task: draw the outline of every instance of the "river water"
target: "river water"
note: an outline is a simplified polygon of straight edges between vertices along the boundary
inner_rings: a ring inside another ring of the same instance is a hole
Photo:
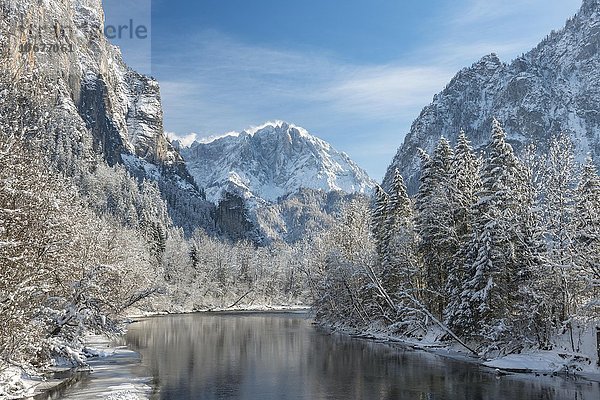
[[[426,353],[320,331],[313,326],[308,315],[304,313],[200,313],[150,318],[131,325],[126,338],[127,344],[142,355],[142,368],[136,369],[153,378],[156,399],[254,399],[259,400],[282,399],[572,399],[600,399],[600,384],[580,379],[566,380],[562,378],[527,375],[496,376],[492,371],[459,361]]]

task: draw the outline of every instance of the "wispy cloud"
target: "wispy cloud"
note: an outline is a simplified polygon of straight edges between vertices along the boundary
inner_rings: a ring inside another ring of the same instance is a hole
[[[491,23],[501,21],[502,23],[495,26],[498,30],[504,27],[510,27],[514,22],[510,20],[529,20],[533,17],[544,19],[554,15],[558,15],[566,19],[569,15],[567,13],[577,9],[581,3],[581,0],[563,0],[559,1],[537,0],[468,0],[464,6],[454,8],[454,12],[448,21],[456,25],[465,26],[477,24]]]
[[[191,113],[194,106],[197,111],[191,115],[202,115],[205,121],[197,120],[195,130],[202,135],[213,135],[219,133],[211,129],[201,129],[214,116],[231,124],[224,130],[243,129],[253,123],[261,123],[256,119],[291,118],[296,121],[315,119],[308,116],[328,114],[332,119],[343,115],[368,119],[395,118],[424,105],[431,100],[432,94],[440,90],[454,72],[454,68],[442,68],[424,65],[357,65],[343,61],[329,54],[316,51],[300,52],[276,50],[242,43],[214,32],[204,32],[195,39],[193,54],[188,51],[172,58],[172,66],[162,66],[161,70],[168,68],[178,69],[178,73],[170,72],[171,80],[161,82],[163,96],[171,123],[182,112]],[[195,59],[193,64],[178,61],[177,57]],[[270,110],[271,115],[264,115],[266,110]],[[172,80],[177,75],[181,80]]]
[[[448,17],[442,21],[444,35],[442,39],[425,50],[425,54],[431,55],[432,50],[442,54],[454,63],[467,60],[474,60],[491,52],[498,54],[504,61],[508,62],[515,57],[533,47],[551,31],[562,27],[567,18],[573,15],[581,4],[581,0],[467,0],[462,7],[448,7]]]
[[[433,66],[387,66],[374,66],[358,67],[353,72],[348,74],[316,94],[315,98],[328,103],[339,112],[351,114],[358,114],[368,118],[381,119],[395,118],[406,113],[408,109],[412,113],[415,107],[421,107],[426,101],[430,101],[433,94],[440,90],[453,75],[454,71]]]
[[[496,20],[501,18],[505,18],[519,12],[523,12],[524,9],[528,9],[533,4],[540,1],[536,0],[522,0],[518,1],[510,0],[469,0],[464,8],[463,6],[450,21],[456,24],[465,25],[469,24]]]
[[[181,46],[174,46],[170,37],[156,38],[158,51],[168,51],[168,57],[158,57],[154,66],[161,84],[166,128],[183,136],[183,140],[192,140],[192,132],[196,132],[194,139],[214,137],[233,130],[240,131],[268,120],[281,119],[304,126],[358,159],[376,177],[383,175],[383,170],[422,107],[428,104],[460,68],[470,65],[484,55],[495,51],[505,62],[532,47],[552,29],[560,28],[562,22],[576,10],[581,0],[552,0],[549,6],[545,0],[467,0],[453,3],[435,28],[436,36],[428,45],[413,49],[405,58],[393,60],[381,64],[351,61],[327,50],[299,46],[293,49],[276,47],[232,37],[214,30],[198,31]],[[373,159],[373,154],[382,155]]]

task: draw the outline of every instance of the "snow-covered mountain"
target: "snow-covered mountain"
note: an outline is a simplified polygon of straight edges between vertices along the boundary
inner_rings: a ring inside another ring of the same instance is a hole
[[[165,135],[159,84],[155,79],[138,73],[124,63],[119,49],[108,42],[103,32],[104,16],[101,0],[20,0],[3,2],[0,6],[0,45],[2,49],[2,73],[17,79],[26,76],[35,81],[31,91],[47,101],[54,113],[51,118],[59,127],[69,126],[69,135],[46,139],[59,141],[63,151],[78,160],[102,159],[111,166],[122,163],[134,176],[148,178],[158,183],[164,199],[169,203],[169,211],[175,222],[190,231],[199,226],[214,230],[214,222],[211,218],[215,206],[203,200],[203,194],[195,185],[180,154],[175,150]],[[24,51],[22,46],[33,43],[58,44],[64,45],[64,51]]]
[[[328,143],[310,134],[304,129],[285,122],[268,122],[262,126],[239,133],[230,134],[208,141],[196,141],[191,146],[179,149],[197,185],[205,189],[207,199],[216,203],[223,198],[225,193],[233,193],[256,204],[275,203],[279,198],[295,193],[301,188],[319,190],[324,192],[339,191],[347,193],[368,193],[373,187],[374,181],[344,153],[336,150]]]
[[[444,136],[454,143],[460,130],[464,129],[476,148],[488,143],[492,117],[498,118],[506,128],[509,141],[518,149],[533,142],[543,151],[552,135],[561,132],[568,132],[574,140],[579,157],[591,153],[597,163],[600,158],[600,0],[584,0],[580,11],[568,21],[563,29],[552,33],[531,51],[506,64],[493,54],[484,57],[470,67],[462,70],[453,78],[443,91],[434,96],[432,104],[424,108],[412,125],[409,132],[388,169],[384,183],[389,186],[395,167],[402,172],[412,192],[417,188],[420,162],[417,149],[422,148],[430,152],[439,138]]]

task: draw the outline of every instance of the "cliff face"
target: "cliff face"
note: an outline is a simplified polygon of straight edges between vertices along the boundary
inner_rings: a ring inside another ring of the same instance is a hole
[[[0,74],[3,80],[22,80],[31,83],[28,90],[23,90],[22,96],[34,99],[47,110],[50,122],[44,131],[48,137],[36,137],[35,141],[60,168],[75,170],[79,168],[94,170],[95,163],[104,161],[109,165],[122,164],[133,175],[141,180],[145,178],[157,182],[173,222],[190,233],[199,226],[213,233],[219,233],[214,220],[216,206],[205,201],[203,192],[196,186],[181,156],[172,146],[164,134],[160,90],[158,81],[134,71],[123,62],[119,49],[107,41],[103,33],[104,19],[101,0],[0,0]],[[26,110],[21,116],[29,126],[36,126],[38,121],[28,117]]]
[[[0,29],[5,38],[2,48],[7,72],[16,76],[25,73],[35,73],[55,83],[56,103],[72,105],[63,107],[66,113],[78,112],[70,117],[82,119],[93,138],[94,150],[102,155],[109,164],[123,163],[122,154],[131,155],[157,166],[184,183],[192,184],[191,178],[183,165],[183,160],[170,144],[164,134],[159,85],[155,80],[137,73],[124,64],[119,50],[108,42],[103,33],[104,19],[101,0],[12,0],[3,2],[0,9],[2,21],[6,21]],[[37,51],[23,47],[30,43],[62,44],[64,49]]]
[[[476,148],[480,148],[488,143],[492,117],[498,118],[506,128],[509,140],[517,150],[530,143],[536,143],[543,152],[551,136],[561,132],[568,132],[575,143],[580,159],[589,153],[598,161],[600,153],[600,0],[585,0],[578,14],[569,20],[561,31],[552,33],[535,48],[509,64],[502,63],[494,54],[486,56],[470,67],[462,70],[454,77],[444,90],[435,96],[432,103],[424,109],[412,125],[410,131],[387,171],[384,184],[389,186],[395,167],[402,171],[412,193],[418,188],[418,173],[420,165],[417,149],[422,148],[431,153],[439,137],[444,136],[454,143],[460,130],[464,129]]]

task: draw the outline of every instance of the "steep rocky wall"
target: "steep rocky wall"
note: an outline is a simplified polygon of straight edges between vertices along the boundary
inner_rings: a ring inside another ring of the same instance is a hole
[[[177,165],[183,165],[183,160],[164,136],[162,111],[159,86],[156,80],[137,73],[124,64],[119,49],[111,45],[103,35],[104,18],[101,0],[4,0],[1,6],[2,20],[10,22],[0,28],[8,43],[3,44],[3,60],[9,72],[16,75],[33,71],[56,82],[56,90],[71,101],[94,137],[94,143],[97,151],[102,153],[109,164],[121,162],[121,153],[134,155],[142,159],[180,174],[182,179],[193,182],[185,170]],[[23,52],[23,46],[31,43],[57,44],[66,46],[59,51],[52,50],[40,51],[33,49]]]

